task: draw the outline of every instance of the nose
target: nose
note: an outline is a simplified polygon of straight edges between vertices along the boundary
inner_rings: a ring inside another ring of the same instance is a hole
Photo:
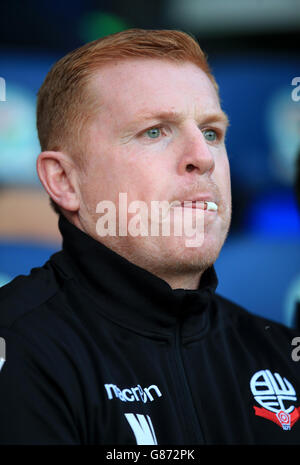
[[[209,145],[202,132],[197,126],[195,126],[186,131],[182,145],[181,156],[178,165],[178,170],[181,175],[192,172],[196,174],[210,174],[214,171],[215,165],[212,149]]]

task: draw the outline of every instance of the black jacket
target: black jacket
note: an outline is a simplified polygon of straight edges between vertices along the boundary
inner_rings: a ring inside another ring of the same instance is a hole
[[[198,290],[172,289],[165,281],[134,265],[82,232],[61,216],[58,225],[63,236],[63,250],[53,255],[42,267],[32,269],[30,276],[19,276],[0,290],[0,335],[5,341],[6,353],[0,374],[0,444],[157,444],[161,445],[230,444],[300,444],[299,408],[300,404],[300,363],[292,359],[292,340],[298,334],[281,325],[250,314],[240,307],[215,293],[217,278],[213,267],[205,271]]]

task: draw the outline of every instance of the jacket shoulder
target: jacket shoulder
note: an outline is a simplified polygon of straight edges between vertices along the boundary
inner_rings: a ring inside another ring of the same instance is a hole
[[[43,304],[57,293],[61,286],[62,282],[58,273],[53,266],[52,262],[49,259],[43,266],[32,268],[29,275],[20,275],[14,278],[11,282],[0,288],[0,327],[11,327],[16,321]]]
[[[215,294],[217,300],[224,313],[224,318],[228,319],[233,325],[241,328],[245,328],[249,332],[257,331],[261,330],[265,332],[265,331],[272,330],[273,334],[277,332],[277,333],[287,337],[290,339],[291,337],[299,335],[299,331],[297,329],[288,327],[282,323],[264,317],[253,313],[247,309],[246,309],[237,303],[218,294]]]

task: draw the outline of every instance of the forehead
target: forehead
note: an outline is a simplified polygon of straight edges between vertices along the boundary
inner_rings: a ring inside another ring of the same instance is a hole
[[[90,88],[95,99],[99,104],[99,115],[104,114],[108,117],[118,116],[118,120],[145,114],[151,114],[152,112],[173,111],[189,114],[198,115],[199,113],[220,110],[219,99],[214,86],[204,71],[194,64],[189,62],[177,63],[162,59],[128,59],[103,66],[93,77]]]

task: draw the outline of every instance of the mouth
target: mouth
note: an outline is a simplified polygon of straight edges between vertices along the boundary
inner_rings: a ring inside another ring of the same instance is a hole
[[[211,211],[218,211],[218,206],[215,202],[211,201],[195,200],[186,200],[182,202],[178,201],[179,202],[174,202],[174,206],[180,206],[183,208],[202,209],[202,210]]]

